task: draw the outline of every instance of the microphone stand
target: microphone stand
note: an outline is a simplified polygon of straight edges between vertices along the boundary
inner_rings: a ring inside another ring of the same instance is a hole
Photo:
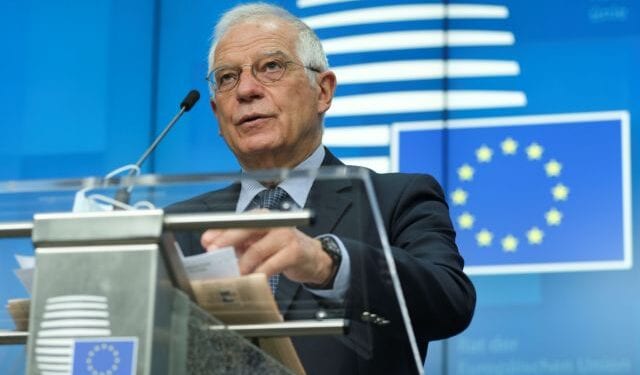
[[[136,168],[131,169],[128,175],[130,177],[135,174],[135,170],[140,168],[142,164],[150,155],[184,113],[190,110],[198,100],[200,96],[199,92],[196,90],[191,90],[187,95],[180,105],[180,110],[163,130],[155,139],[135,164]],[[116,193],[114,199],[124,204],[128,204],[130,200],[130,190],[126,187],[121,187]],[[118,210],[120,208],[114,205],[114,210]]]

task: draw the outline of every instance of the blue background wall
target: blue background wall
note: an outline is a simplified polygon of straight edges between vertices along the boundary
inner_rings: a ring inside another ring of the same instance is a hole
[[[187,1],[30,1],[4,1],[0,6],[0,49],[4,52],[0,64],[0,180],[102,175],[121,165],[133,162],[172,116],[187,90],[197,87],[206,99],[206,58],[211,28],[220,13],[237,2],[193,0]],[[371,51],[329,54],[330,64],[339,67],[356,62],[376,62],[397,59],[508,59],[518,62],[519,73],[498,77],[436,78],[403,82],[348,84],[340,87],[339,96],[410,90],[452,91],[459,90],[500,90],[521,92],[526,98],[526,104],[470,109],[449,108],[393,113],[327,116],[327,129],[407,122],[624,110],[630,114],[632,209],[633,222],[638,224],[638,154],[639,134],[634,123],[640,110],[640,3],[631,0],[539,1],[503,1],[467,1],[481,5],[497,5],[508,9],[508,17],[489,19],[410,20],[318,29],[322,39],[387,31],[477,29],[512,32],[516,42],[504,46],[411,48],[395,51]],[[478,308],[472,326],[461,336],[430,346],[427,373],[444,374],[632,374],[640,372],[640,275],[636,266],[626,270],[538,273],[473,276],[478,292]],[[172,132],[145,166],[146,173],[199,173],[236,170],[238,166],[219,135],[207,102],[203,99]],[[433,149],[415,157],[428,159],[434,174],[439,175],[447,193],[452,191],[453,156],[469,151],[453,148],[446,128]],[[338,1],[333,4],[305,7],[293,0],[277,2],[303,17],[333,12],[401,4],[440,4],[421,1]],[[0,301],[26,295],[10,270],[16,267],[12,251],[0,248]],[[341,157],[388,158],[392,148],[391,141],[362,145],[334,144]],[[22,347],[0,347],[0,371],[21,372],[23,364]],[[28,245],[4,242],[0,246],[28,249]],[[599,222],[598,212],[585,211],[581,214]],[[0,322],[9,327],[7,312],[1,311]],[[567,144],[580,143],[580,131]],[[592,142],[584,146],[599,150]],[[632,251],[638,256],[638,245]]]

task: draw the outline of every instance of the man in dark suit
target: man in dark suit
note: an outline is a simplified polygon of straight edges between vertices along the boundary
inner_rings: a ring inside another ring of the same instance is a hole
[[[231,245],[235,247],[241,274],[260,272],[277,278],[276,297],[286,319],[309,318],[308,312],[344,310],[353,324],[346,337],[298,338],[293,341],[309,374],[395,374],[416,372],[416,362],[412,360],[412,348],[389,274],[375,220],[362,183],[357,180],[316,180],[308,178],[289,179],[265,186],[258,181],[245,179],[241,183],[174,205],[172,211],[210,211],[221,210],[241,212],[254,207],[271,207],[269,202],[284,199],[294,206],[314,208],[317,219],[309,228],[293,228],[208,230],[191,243],[182,242],[185,253],[208,251]],[[336,77],[328,68],[326,57],[315,33],[299,20],[281,8],[264,4],[249,4],[236,7],[225,14],[217,24],[209,57],[209,80],[211,84],[211,105],[219,124],[219,131],[245,171],[275,168],[316,169],[321,166],[345,166],[321,145],[324,114],[330,107],[336,85]],[[475,305],[475,290],[462,270],[463,263],[454,241],[455,237],[442,190],[434,179],[425,175],[379,174],[371,172],[370,177],[399,277],[420,356],[424,359],[428,341],[449,337],[462,331],[470,322]]]

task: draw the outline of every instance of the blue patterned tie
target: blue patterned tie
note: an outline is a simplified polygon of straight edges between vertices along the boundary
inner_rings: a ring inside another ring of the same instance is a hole
[[[279,187],[274,188],[268,189],[262,191],[256,195],[248,207],[248,209],[259,208],[264,208],[276,210],[289,210],[294,206],[289,195],[286,191]],[[269,277],[269,284],[274,295],[276,292],[280,274],[277,274]]]
[[[289,195],[286,191],[279,187],[268,189],[262,191],[256,195],[253,200],[249,206],[250,209],[255,208],[265,208],[273,210],[283,210],[287,211],[291,209],[292,205],[291,200]]]

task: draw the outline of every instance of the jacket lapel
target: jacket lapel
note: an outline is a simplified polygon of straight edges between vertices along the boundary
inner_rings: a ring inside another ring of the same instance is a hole
[[[206,207],[206,211],[219,212],[235,212],[241,186],[240,183],[235,183],[225,188],[209,193],[202,198],[202,202]]]

